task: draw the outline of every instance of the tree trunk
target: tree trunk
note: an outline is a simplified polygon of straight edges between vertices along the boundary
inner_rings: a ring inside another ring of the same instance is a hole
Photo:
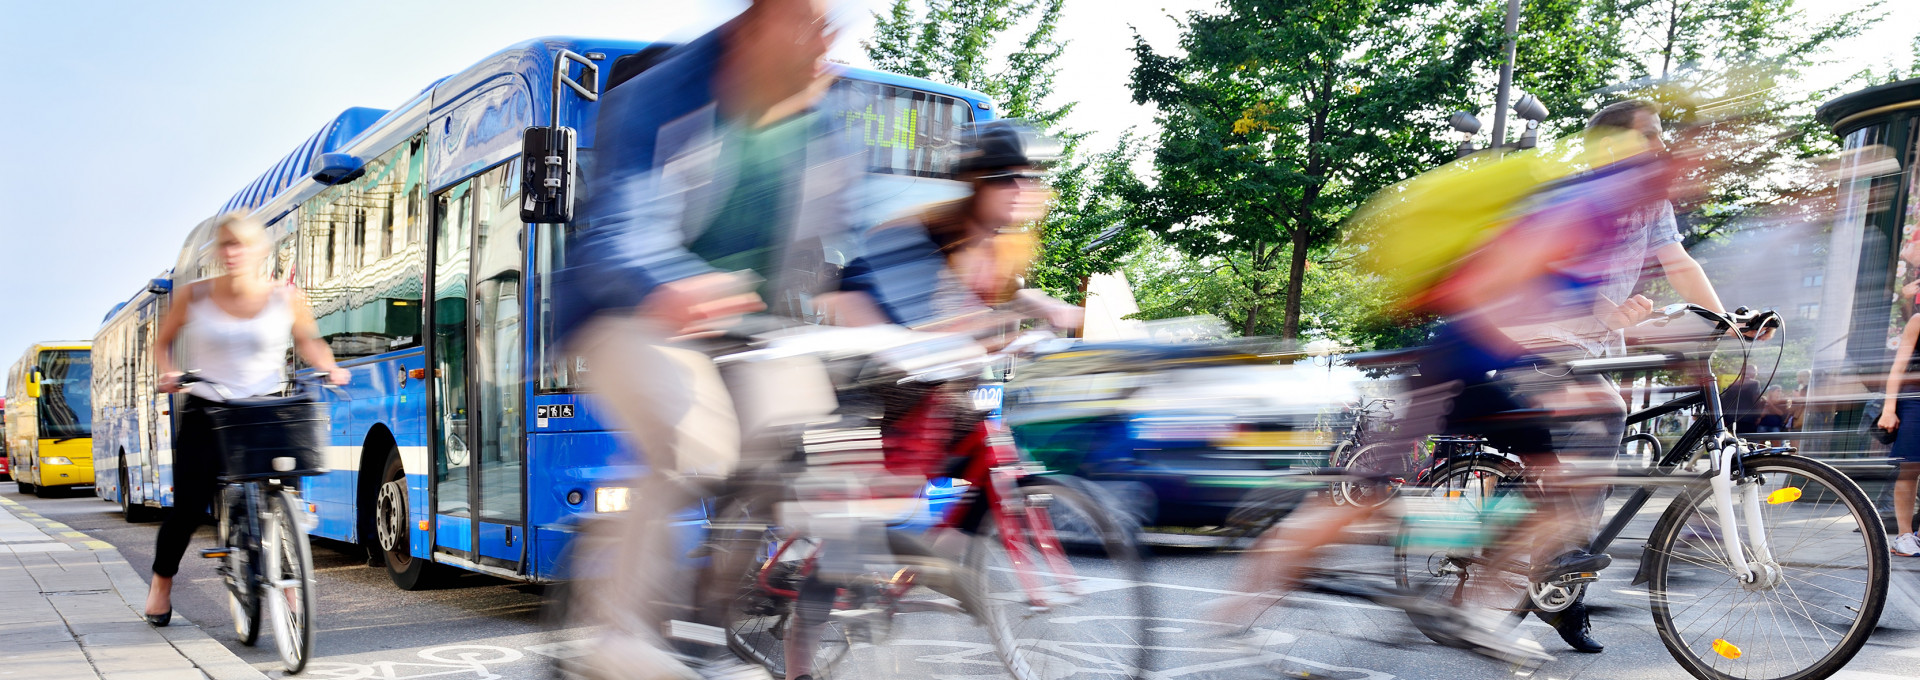
[[[1285,319],[1283,329],[1283,340],[1298,340],[1300,309],[1304,286],[1304,273],[1308,257],[1310,229],[1313,225],[1313,213],[1322,185],[1317,181],[1305,187],[1293,219],[1288,281],[1285,296]],[[1334,85],[1334,59],[1329,58],[1322,66],[1323,74],[1314,100],[1318,105],[1308,129],[1308,154],[1304,175],[1315,180],[1323,180],[1327,170],[1319,145],[1325,138]]]
[[[1299,323],[1301,300],[1303,293],[1304,273],[1308,251],[1308,226],[1303,219],[1293,231],[1286,299],[1283,339],[1296,340],[1299,334]]]
[[[1242,332],[1242,337],[1250,337],[1255,335],[1257,320],[1262,306],[1256,296],[1256,300],[1250,304],[1246,318],[1243,323]]]

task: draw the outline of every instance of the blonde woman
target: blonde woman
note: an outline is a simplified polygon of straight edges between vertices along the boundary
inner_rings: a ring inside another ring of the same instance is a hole
[[[188,543],[217,494],[225,456],[218,449],[207,410],[214,401],[271,394],[282,389],[287,374],[286,351],[291,344],[309,364],[327,373],[333,385],[347,385],[349,373],[337,365],[329,348],[321,338],[305,297],[295,288],[269,280],[264,267],[269,249],[264,228],[255,220],[237,212],[218,218],[213,247],[226,273],[176,290],[154,345],[154,357],[160,376],[160,392],[181,392],[181,369],[192,370],[210,384],[192,384],[181,407],[174,442],[174,505],[158,532],[151,587],[144,612],[150,625],[167,626],[171,617],[171,586]],[[173,350],[178,340],[190,365],[178,366]]]

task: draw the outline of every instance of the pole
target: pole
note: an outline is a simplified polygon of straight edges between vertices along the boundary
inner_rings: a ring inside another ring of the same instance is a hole
[[[1520,11],[1520,0],[1506,0],[1505,32],[1506,41],[1504,47],[1505,60],[1501,67],[1495,104],[1490,146],[1495,149],[1504,146],[1506,142],[1506,121],[1508,104],[1513,76],[1513,66],[1516,59],[1518,22]]]

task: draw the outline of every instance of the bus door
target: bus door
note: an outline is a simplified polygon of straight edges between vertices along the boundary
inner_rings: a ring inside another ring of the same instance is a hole
[[[433,253],[432,337],[430,347],[433,457],[434,551],[446,561],[473,565],[480,571],[523,573],[526,555],[523,350],[522,298],[523,226],[518,220],[516,163],[505,164],[436,195]]]

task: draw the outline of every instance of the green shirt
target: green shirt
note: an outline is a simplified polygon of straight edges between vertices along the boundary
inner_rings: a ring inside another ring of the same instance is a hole
[[[736,181],[714,220],[688,248],[694,254],[722,271],[752,270],[763,279],[772,279],[775,260],[796,207],[791,193],[799,190],[800,175],[794,169],[802,167],[812,122],[811,114],[794,117],[759,130],[742,130],[731,134],[722,142],[724,159],[735,167]]]

